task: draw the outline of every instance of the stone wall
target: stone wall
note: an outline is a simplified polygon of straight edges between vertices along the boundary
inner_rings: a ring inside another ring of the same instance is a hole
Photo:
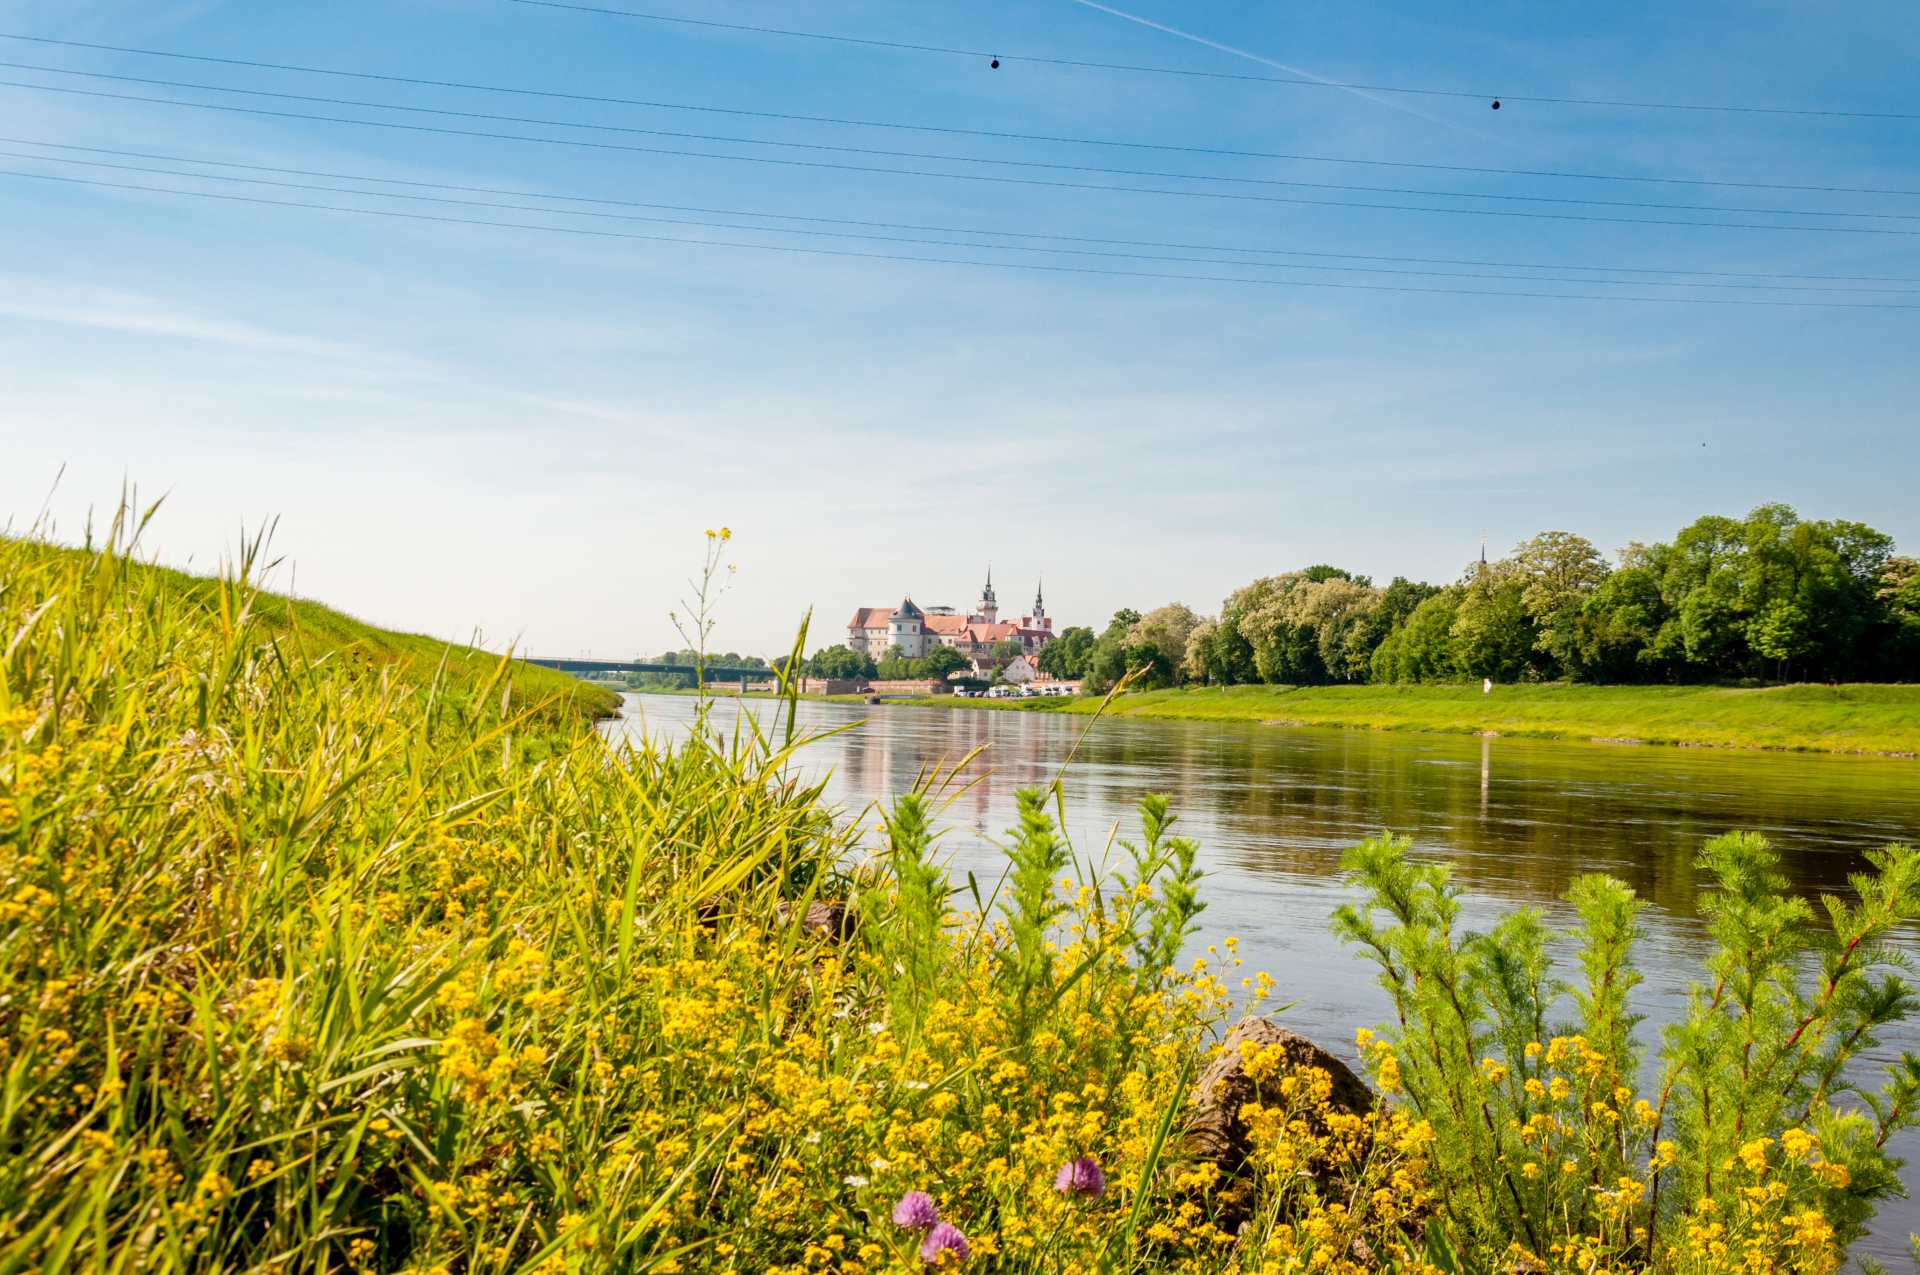
[[[860,693],[866,688],[863,681],[851,679],[825,679],[808,677],[800,680],[801,693],[807,695],[843,695]]]
[[[873,680],[867,686],[872,693],[884,695],[910,695],[917,696],[947,694],[951,692],[951,685],[941,679],[906,679],[902,680]]]

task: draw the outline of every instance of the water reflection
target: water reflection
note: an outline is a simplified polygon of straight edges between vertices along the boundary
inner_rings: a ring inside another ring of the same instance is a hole
[[[1790,888],[1800,893],[1845,892],[1867,849],[1920,836],[1920,765],[1910,761],[1561,743],[1512,739],[1113,719],[1086,733],[1087,719],[1051,714],[804,703],[798,724],[813,731],[863,723],[805,749],[800,769],[827,777],[830,796],[853,813],[908,789],[926,768],[985,749],[965,775],[978,781],[942,813],[943,848],[957,874],[973,871],[989,889],[1002,865],[994,842],[1013,821],[1015,790],[1049,782],[1065,765],[1069,832],[1082,854],[1097,857],[1115,830],[1130,836],[1133,803],[1150,791],[1167,794],[1179,816],[1178,830],[1199,840],[1207,872],[1204,938],[1239,935],[1247,968],[1273,972],[1291,1025],[1340,1050],[1350,1045],[1354,1027],[1381,1022],[1389,1008],[1368,967],[1330,937],[1327,916],[1347,896],[1339,880],[1339,857],[1359,839],[1387,831],[1411,837],[1420,852],[1447,859],[1466,892],[1466,923],[1479,929],[1516,904],[1534,907],[1563,929],[1573,918],[1559,899],[1575,875],[1600,870],[1624,879],[1648,905],[1640,957],[1647,977],[1635,1005],[1649,1019],[1645,1039],[1680,1011],[1704,949],[1694,859],[1703,840],[1734,828],[1763,832],[1781,849]],[[694,709],[687,697],[629,696],[616,729],[684,732]],[[1891,1237],[1920,1229],[1920,1207],[1902,1201],[1883,1209],[1881,1231]],[[772,704],[724,702],[714,710],[722,726],[741,710],[771,716]],[[1920,1046],[1911,1035],[1887,1042],[1886,1054]],[[1901,1245],[1872,1243],[1869,1250],[1897,1257]]]

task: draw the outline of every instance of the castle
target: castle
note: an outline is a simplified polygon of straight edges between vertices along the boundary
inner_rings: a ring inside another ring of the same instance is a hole
[[[988,657],[996,644],[1009,640],[1019,641],[1023,654],[1032,654],[1054,637],[1051,618],[1046,615],[1042,593],[1037,586],[1032,612],[1015,620],[1001,621],[989,570],[984,588],[973,612],[962,616],[952,607],[937,606],[921,608],[908,596],[896,607],[862,607],[853,614],[848,626],[847,646],[878,661],[896,647],[908,658],[921,658],[938,646],[949,646],[974,660]]]

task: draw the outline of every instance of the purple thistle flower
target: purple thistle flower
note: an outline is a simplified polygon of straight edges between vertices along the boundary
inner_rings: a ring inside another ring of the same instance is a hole
[[[931,1197],[925,1191],[913,1190],[904,1194],[892,1210],[892,1221],[898,1226],[913,1230],[928,1230],[935,1227],[939,1222],[937,1209]]]
[[[1096,1198],[1104,1194],[1107,1184],[1103,1171],[1092,1157],[1080,1157],[1062,1165],[1058,1171],[1054,1183],[1055,1189],[1063,1194],[1092,1198]]]
[[[919,1252],[922,1261],[938,1267],[950,1257],[955,1265],[963,1263],[970,1257],[969,1245],[963,1233],[950,1223],[942,1222],[933,1227],[922,1242]]]

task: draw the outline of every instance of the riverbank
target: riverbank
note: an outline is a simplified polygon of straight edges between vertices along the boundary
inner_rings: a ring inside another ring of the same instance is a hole
[[[499,654],[427,636],[380,628],[318,602],[250,588],[229,594],[229,602],[242,594],[264,637],[296,648],[306,660],[357,663],[423,682],[438,679],[445,693],[463,697],[499,693],[502,678],[508,685],[510,703],[523,708],[540,707],[541,714],[594,720],[618,713],[620,695],[613,689],[514,659],[504,662]],[[185,622],[221,618],[221,581],[155,565],[129,562],[118,586]],[[78,550],[0,536],[0,551],[11,574],[24,584],[29,573],[59,578],[89,566],[96,555]]]
[[[1793,685],[1761,688],[1553,685],[1498,686],[1488,695],[1477,685],[1344,686],[1338,687],[1247,686],[1150,691],[1117,697],[1106,711],[1111,715],[1208,721],[1249,721],[1263,724],[1506,735],[1612,743],[1920,756],[1920,684]],[[999,700],[930,697],[903,702],[936,707],[1089,714],[1099,710],[1098,698]]]
[[[1733,1215],[1746,1275],[1836,1271],[1871,1210],[1835,1193],[1850,1181],[1894,1182],[1891,1139],[1912,1123],[1900,1094],[1879,1093],[1877,1122],[1808,1096],[1814,1066],[1848,1058],[1785,1047],[1786,1018],[1693,1022],[1691,1038],[1726,1043],[1690,1066],[1731,1115],[1648,1147],[1659,1114],[1634,1096],[1624,1000],[1636,895],[1590,873],[1572,896],[1587,932],[1578,1006],[1548,983],[1539,924],[1525,915],[1456,941],[1453,885],[1384,837],[1349,855],[1346,882],[1366,898],[1349,939],[1411,958],[1387,983],[1406,1042],[1356,1033],[1360,1069],[1257,1018],[1222,1034],[1275,985],[1242,967],[1231,938],[1195,957],[1201,891],[1214,877],[1162,798],[1136,797],[1123,864],[1078,858],[1041,789],[1022,790],[993,894],[947,874],[934,792],[901,795],[880,825],[847,815],[792,762],[821,738],[699,722],[683,739],[603,736],[561,697],[515,705],[498,657],[374,660],[365,626],[316,633],[295,603],[127,563],[0,542],[0,892],[0,1024],[26,1095],[0,1139],[0,1258],[9,1268],[471,1270],[950,1270],[973,1255],[991,1270],[1400,1275],[1519,1267],[1583,1246],[1616,1271],[1663,1271],[1580,1221],[1597,1181],[1622,1235],[1643,1226],[1665,1250]],[[1802,1027],[1848,1045],[1903,1014],[1867,997],[1885,933],[1918,907],[1912,851],[1889,850],[1827,946],[1863,955],[1827,971],[1789,949],[1779,995],[1815,1008]],[[1520,973],[1443,1004],[1412,990],[1483,960]],[[1721,843],[1721,888],[1771,874],[1772,852],[1752,838]],[[1743,1087],[1743,1038],[1780,1062],[1775,1077]],[[1566,1010],[1580,1034],[1531,1041],[1525,1024]],[[1438,1031],[1467,1040],[1459,1064],[1436,1065]],[[1788,932],[1775,898],[1748,933]],[[1768,1215],[1737,1214],[1763,1173]],[[1656,1173],[1675,1183],[1664,1211],[1649,1196]]]

